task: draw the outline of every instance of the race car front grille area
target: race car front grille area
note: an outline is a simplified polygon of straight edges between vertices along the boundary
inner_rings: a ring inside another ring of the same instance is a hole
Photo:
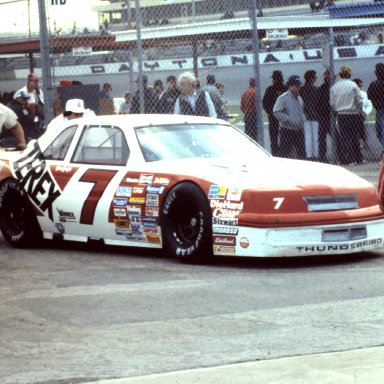
[[[346,194],[342,195],[335,195],[313,196],[306,196],[302,198],[307,204],[309,212],[330,211],[340,210],[355,209],[359,208],[358,202],[356,194]]]
[[[366,226],[359,226],[359,227],[340,229],[331,229],[322,231],[322,242],[348,241],[368,238],[367,237],[367,231]]]

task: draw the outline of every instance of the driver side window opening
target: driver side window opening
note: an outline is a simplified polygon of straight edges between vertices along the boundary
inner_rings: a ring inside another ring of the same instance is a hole
[[[76,163],[94,164],[113,165],[126,165],[129,157],[129,150],[124,133],[121,129],[115,126],[85,126],[76,148],[72,161]]]
[[[43,154],[44,158],[50,160],[64,160],[71,143],[74,135],[76,131],[77,125],[69,127],[60,134],[46,149]]]

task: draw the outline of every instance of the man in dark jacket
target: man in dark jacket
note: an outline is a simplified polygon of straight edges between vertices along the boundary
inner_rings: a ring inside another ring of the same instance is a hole
[[[367,91],[368,99],[370,99],[376,111],[376,128],[377,136],[381,144],[382,148],[382,152],[384,153],[384,63],[378,63],[375,68],[376,80],[370,83]]]
[[[327,135],[331,133],[331,118],[330,95],[330,73],[327,69],[323,74],[323,82],[318,89],[318,100],[317,107],[319,127],[319,160],[322,162],[327,162]]]
[[[272,84],[266,90],[262,101],[264,109],[268,116],[269,124],[269,132],[271,148],[271,152],[273,156],[279,156],[279,122],[273,114],[273,108],[278,97],[286,91],[286,87],[284,84],[284,79],[283,74],[280,70],[275,70],[272,74]]]
[[[304,113],[305,117],[304,128],[305,142],[306,158],[309,160],[317,160],[319,156],[318,131],[319,129],[317,109],[318,103],[318,90],[315,84],[317,78],[316,75],[316,71],[312,70],[307,70],[304,75],[305,83],[299,91],[304,103]]]
[[[142,82],[144,97],[144,113],[148,114],[151,113],[156,113],[158,110],[158,98],[152,90],[147,87],[148,80],[147,76],[143,75],[142,78]],[[137,114],[141,113],[140,108],[140,94],[139,90],[137,90],[132,100],[130,114]],[[135,82],[139,85],[140,80],[139,78]]]
[[[14,99],[9,102],[7,106],[16,113],[17,119],[22,126],[27,140],[36,139],[41,136],[42,132],[37,123],[37,120],[32,112],[28,107],[28,101],[30,97],[24,91],[20,90],[14,94]]]
[[[174,110],[175,103],[180,94],[180,92],[178,88],[177,89],[176,77],[172,75],[171,75],[167,77],[167,83],[168,89],[162,95],[159,102],[159,113],[169,114],[173,114]]]

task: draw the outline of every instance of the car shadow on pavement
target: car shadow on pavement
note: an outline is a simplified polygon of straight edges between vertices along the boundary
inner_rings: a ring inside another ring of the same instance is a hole
[[[298,268],[302,269],[309,268],[313,268],[336,265],[346,265],[366,262],[372,260],[378,259],[384,256],[384,253],[374,252],[363,252],[346,255],[335,255],[315,256],[297,257],[261,258],[231,257],[221,258],[217,257],[206,263],[204,263],[205,265],[224,266],[236,268],[284,268],[282,269]]]

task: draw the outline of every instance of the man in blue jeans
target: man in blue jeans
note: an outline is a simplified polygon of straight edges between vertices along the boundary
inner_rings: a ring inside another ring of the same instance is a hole
[[[359,140],[360,139],[358,128],[362,116],[364,116],[363,109],[363,98],[360,90],[356,83],[351,80],[352,68],[346,65],[341,67],[339,75],[340,79],[330,88],[330,105],[333,111],[337,113],[338,133],[339,138],[337,141],[336,150],[338,159],[341,164],[355,165],[363,162]]]
[[[382,147],[382,153],[384,154],[384,63],[378,63],[375,68],[376,80],[371,83],[370,84],[367,91],[368,99],[370,99],[376,111],[376,128],[377,136],[379,140]]]

